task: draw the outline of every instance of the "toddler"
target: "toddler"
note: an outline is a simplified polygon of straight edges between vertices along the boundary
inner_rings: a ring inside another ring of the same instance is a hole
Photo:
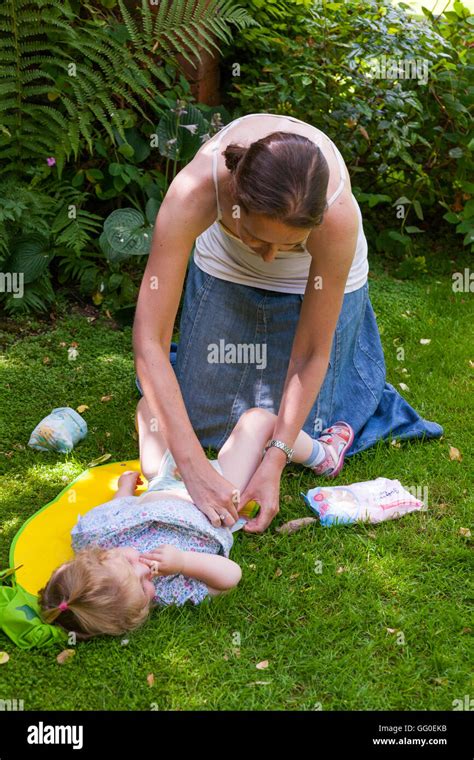
[[[217,527],[195,506],[180,476],[163,434],[156,429],[144,396],[138,403],[136,417],[139,439],[141,471],[148,480],[147,490],[139,496],[134,495],[139,477],[137,472],[124,472],[119,479],[117,493],[109,502],[97,506],[82,516],[72,530],[72,544],[76,557],[57,568],[44,588],[39,592],[40,606],[46,622],[54,622],[81,639],[103,634],[119,635],[139,627],[147,618],[153,606],[184,605],[187,600],[197,605],[207,597],[223,593],[238,585],[242,569],[228,557],[233,542],[231,514]],[[260,463],[264,446],[272,436],[277,416],[257,407],[244,413],[212,464],[239,492],[243,491]],[[326,460],[339,472],[352,432],[346,423],[338,423],[320,437]],[[302,430],[295,443],[293,461],[313,466],[315,442]]]

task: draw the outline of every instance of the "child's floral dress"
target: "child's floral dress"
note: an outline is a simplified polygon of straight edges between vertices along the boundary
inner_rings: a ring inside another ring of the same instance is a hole
[[[72,531],[72,546],[75,551],[94,545],[108,549],[118,547],[133,547],[141,553],[150,551],[162,544],[170,544],[182,550],[218,554],[228,557],[233,540],[231,531],[227,527],[215,528],[204,514],[193,504],[181,499],[171,497],[154,501],[141,502],[140,497],[129,496],[111,500],[92,509],[81,517]],[[207,584],[180,574],[154,577],[155,592],[154,601],[159,605],[182,605],[188,600],[198,605],[208,594]]]

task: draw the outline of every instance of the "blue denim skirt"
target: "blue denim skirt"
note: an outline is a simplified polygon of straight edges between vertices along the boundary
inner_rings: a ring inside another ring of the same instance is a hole
[[[191,423],[201,444],[219,449],[223,445],[242,413],[252,407],[261,407],[278,414],[294,336],[298,322],[303,295],[279,293],[233,283],[203,272],[190,258],[180,322],[180,337],[178,345],[174,344],[170,355]],[[444,431],[440,425],[423,419],[387,381],[382,344],[366,285],[351,293],[345,294],[333,341],[328,372],[302,429],[316,439],[322,430],[338,420],[346,421],[354,428],[355,438],[348,456],[370,447],[380,440],[440,437]]]

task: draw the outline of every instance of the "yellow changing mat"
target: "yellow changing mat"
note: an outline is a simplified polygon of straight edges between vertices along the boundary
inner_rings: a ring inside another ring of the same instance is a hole
[[[117,480],[125,470],[134,470],[140,472],[139,459],[130,461],[110,463],[88,469],[80,475],[59,493],[57,497],[32,515],[16,534],[10,550],[10,567],[23,566],[16,571],[16,583],[34,596],[45,585],[55,568],[73,557],[71,542],[71,531],[79,517],[94,507],[112,498],[117,490]],[[147,480],[142,476],[144,484],[137,487],[136,494],[145,491],[147,487]]]

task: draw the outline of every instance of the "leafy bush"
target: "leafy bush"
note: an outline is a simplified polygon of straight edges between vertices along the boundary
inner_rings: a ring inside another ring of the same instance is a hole
[[[112,308],[130,303],[136,295],[137,268],[119,267],[128,255],[147,255],[150,231],[164,193],[179,165],[187,162],[217,123],[216,109],[192,108],[188,82],[179,73],[177,53],[189,60],[199,57],[199,48],[211,51],[231,39],[231,28],[242,29],[254,23],[246,11],[228,0],[178,0],[153,7],[145,0],[132,12],[123,0],[107,0],[102,9],[72,0],[8,0],[0,9],[0,159],[4,181],[0,196],[0,266],[2,274],[21,273],[26,287],[23,299],[2,290],[0,295],[7,311],[46,310],[54,299],[52,273],[64,284],[77,280],[80,292],[92,294],[94,302]],[[127,233],[128,249],[120,243],[115,224],[124,204],[133,207],[126,210],[128,218],[145,219],[142,232]],[[172,113],[179,103],[180,116]]]
[[[423,270],[424,261],[414,240],[427,230],[439,230],[445,220],[454,224],[468,246],[474,242],[474,194],[471,125],[473,54],[472,33],[474,18],[460,2],[454,2],[454,9],[438,17],[423,8],[425,18],[413,17],[407,4],[393,7],[390,1],[318,2],[302,18],[298,13],[296,26],[283,29],[277,20],[264,29],[245,29],[231,48],[226,50],[223,71],[228,72],[223,87],[229,89],[239,113],[272,112],[290,115],[317,126],[329,136],[341,150],[352,177],[353,191],[362,206],[366,231],[375,248],[404,260],[400,274]],[[229,76],[235,61],[240,62],[240,76]],[[247,6],[261,6],[257,0],[248,0]],[[255,16],[268,11],[268,5]],[[427,84],[422,84],[427,69]]]

